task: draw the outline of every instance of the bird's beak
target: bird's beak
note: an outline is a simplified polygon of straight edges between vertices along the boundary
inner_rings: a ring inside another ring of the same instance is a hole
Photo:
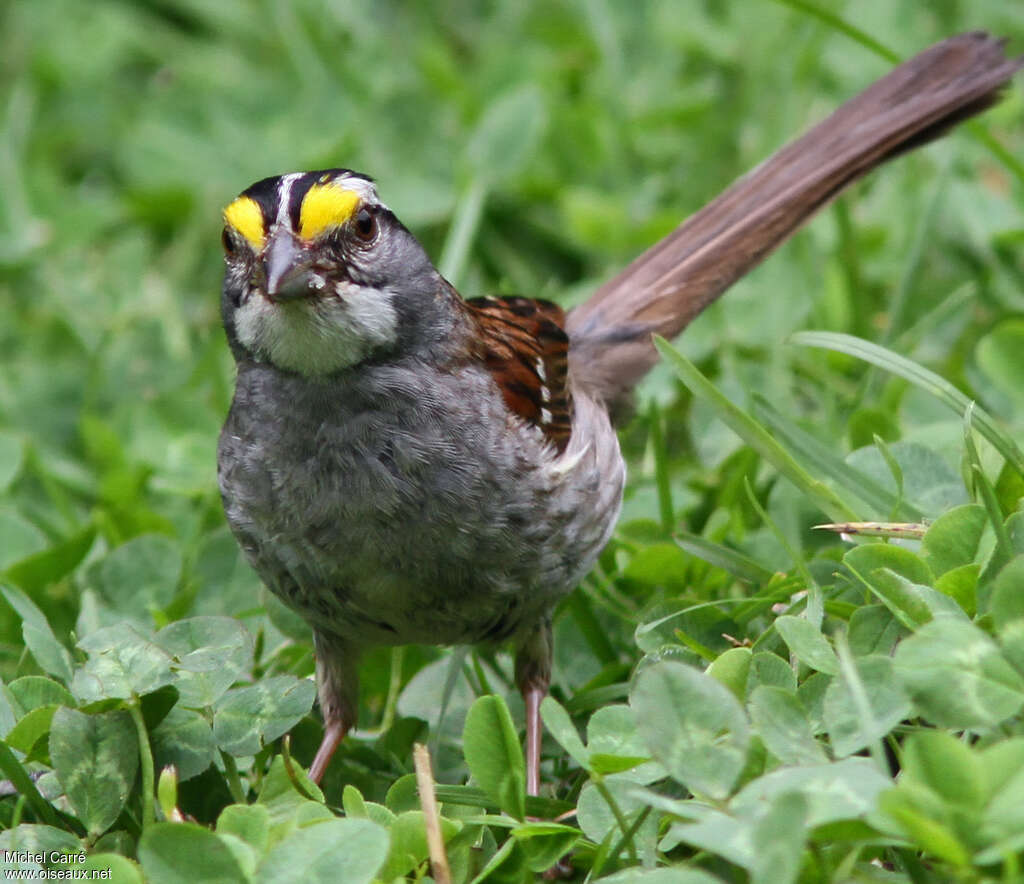
[[[281,301],[310,296],[316,292],[313,282],[313,271],[301,249],[290,232],[286,230],[279,230],[273,234],[264,256],[264,263],[266,278],[266,294],[271,301]]]

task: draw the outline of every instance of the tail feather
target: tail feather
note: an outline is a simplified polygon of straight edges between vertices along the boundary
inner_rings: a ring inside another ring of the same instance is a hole
[[[571,341],[570,357],[573,379],[615,408],[658,359],[650,339],[653,332],[672,338],[731,285],[754,267],[842,189],[885,161],[934,139],[998,101],[1001,90],[1024,64],[1024,57],[1006,58],[1002,41],[980,31],[955,36],[924,50],[861,92],[812,129],[771,156],[598,289],[591,298],[568,314],[567,327]]]

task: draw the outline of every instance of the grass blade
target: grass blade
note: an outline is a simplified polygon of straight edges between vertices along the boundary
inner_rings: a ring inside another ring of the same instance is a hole
[[[750,558],[734,550],[700,536],[683,531],[677,531],[672,537],[680,547],[690,554],[713,566],[724,570],[740,580],[751,583],[767,583],[774,574]]]
[[[884,45],[868,34],[834,13],[804,0],[777,0],[780,4],[808,14],[818,19],[866,48],[877,55],[895,64],[902,60],[898,53]]]
[[[33,781],[12,751],[4,742],[0,741],[0,769],[12,784],[19,794],[23,795],[38,817],[44,823],[57,828],[63,828],[56,812],[52,806],[41,794]]]
[[[892,492],[834,454],[814,437],[780,414],[763,397],[754,395],[751,413],[763,424],[817,475],[824,475],[834,480],[878,512],[889,514],[896,509],[900,517],[910,521],[923,519],[923,513],[907,500],[900,500]]]
[[[878,345],[850,335],[831,332],[799,332],[790,337],[790,341],[798,345],[828,349],[855,357],[903,378],[933,396],[962,417],[973,401],[945,379],[915,362]],[[973,425],[1003,456],[1020,474],[1024,477],[1024,454],[1012,439],[1000,429],[993,419],[979,407],[975,406],[973,412]]]
[[[656,335],[654,339],[658,350],[693,394],[711,404],[719,416],[737,435],[813,501],[823,512],[839,515],[832,517],[834,521],[857,521],[853,508],[828,487],[808,474],[772,436],[767,430],[729,400],[687,359],[662,337]]]

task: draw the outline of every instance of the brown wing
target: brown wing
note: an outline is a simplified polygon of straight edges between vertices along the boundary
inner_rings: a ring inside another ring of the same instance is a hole
[[[540,429],[560,454],[566,448],[571,432],[572,402],[568,384],[568,338],[564,330],[565,312],[552,302],[519,297],[469,299],[465,304],[478,324],[480,349],[475,355],[482,360],[496,381],[511,412]]]

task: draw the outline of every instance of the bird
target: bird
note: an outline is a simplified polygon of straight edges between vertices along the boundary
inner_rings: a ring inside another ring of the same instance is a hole
[[[437,270],[424,249],[380,197],[373,178],[348,169],[335,168],[265,177],[245,190],[223,210],[225,271],[221,302],[223,326],[236,364],[235,392],[218,444],[218,481],[227,520],[244,554],[267,587],[311,626],[324,735],[308,774],[319,783],[338,745],[357,720],[359,655],[378,645],[512,643],[515,682],[526,704],[526,792],[537,795],[540,782],[540,705],[551,679],[553,607],[588,573],[614,530],[627,477],[612,417],[622,413],[636,384],[658,359],[651,336],[676,337],[691,320],[843,189],[883,162],[928,142],[995,103],[1024,59],[1007,57],[1003,41],[980,31],[949,37],[902,63],[750,172],[567,313],[553,302],[525,297],[463,298]]]

